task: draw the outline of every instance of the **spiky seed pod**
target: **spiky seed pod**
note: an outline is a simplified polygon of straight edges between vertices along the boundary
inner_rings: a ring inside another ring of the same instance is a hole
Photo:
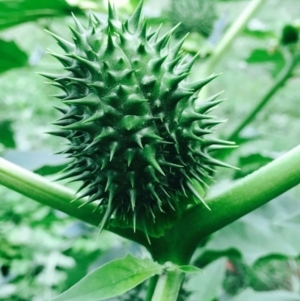
[[[213,30],[214,23],[217,19],[217,14],[214,0],[171,0],[169,12],[169,18],[173,24],[181,23],[180,29],[176,33],[177,36],[182,36],[190,32],[195,32],[199,33],[205,37],[209,37]]]
[[[230,142],[205,137],[211,133],[211,128],[220,122],[206,114],[220,102],[214,95],[196,107],[195,102],[200,89],[213,79],[215,75],[193,83],[186,81],[195,58],[187,61],[181,57],[180,50],[183,40],[173,47],[168,44],[174,29],[159,38],[159,31],[150,32],[147,28],[146,22],[141,16],[142,0],[134,13],[125,23],[119,21],[113,8],[109,5],[108,20],[104,23],[91,13],[87,30],[74,18],[76,27],[71,29],[75,43],[71,43],[53,34],[58,43],[66,53],[63,55],[53,54],[63,65],[67,73],[58,75],[43,74],[63,90],[63,94],[58,96],[67,107],[59,110],[65,115],[55,123],[62,128],[53,134],[67,138],[70,143],[64,153],[75,160],[67,167],[67,173],[61,178],[71,178],[75,181],[82,181],[79,198],[87,197],[87,203],[98,201],[98,206],[105,212],[102,220],[101,229],[106,222],[121,222],[126,226],[141,229],[153,236],[162,235],[164,229],[171,226],[187,205],[186,197],[189,193],[195,198],[188,198],[189,202],[204,202],[194,185],[197,180],[203,185],[216,166],[228,166],[210,156],[210,152],[221,147],[232,146]]]

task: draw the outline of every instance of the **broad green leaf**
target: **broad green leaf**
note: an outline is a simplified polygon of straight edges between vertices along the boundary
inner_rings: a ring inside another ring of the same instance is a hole
[[[57,17],[63,15],[70,15],[71,11],[75,12],[79,9],[71,6],[64,0],[26,0],[10,1],[0,0],[0,29],[4,29],[18,24],[39,19],[45,17]]]
[[[16,43],[12,41],[8,41],[0,40],[0,73],[2,73],[14,68],[17,68],[26,66],[28,62],[28,57],[26,53],[18,47]],[[1,21],[1,16],[0,18],[0,23]],[[1,6],[1,1],[0,4]]]
[[[274,153],[271,153],[261,152],[259,153],[253,153],[249,154],[239,157],[239,162],[237,166],[239,166],[240,170],[236,171],[234,175],[234,179],[242,178],[243,177],[257,170],[263,166],[273,161],[276,157]]]
[[[275,76],[281,71],[285,64],[285,60],[283,55],[280,50],[277,50],[271,51],[267,49],[262,49],[258,48],[253,50],[246,60],[246,62],[250,64],[263,63],[268,63],[270,67],[269,69],[273,77],[274,76]]]
[[[246,60],[248,64],[249,63],[263,63],[272,62],[281,61],[283,60],[283,56],[281,52],[277,51],[271,52],[266,49],[262,49],[258,48],[253,50]]]
[[[239,294],[239,295],[232,299],[232,301],[265,301],[269,300],[276,301],[300,301],[300,294],[295,292],[284,291],[280,290],[276,291],[261,292],[257,292],[251,289],[246,289],[246,290]]]
[[[128,255],[123,258],[114,260],[100,267],[89,274],[68,290],[53,300],[54,301],[94,301],[103,300],[120,295],[133,288],[147,279],[155,275],[160,274],[163,270],[163,266],[148,259],[141,259],[135,258],[130,255]]]
[[[284,290],[292,290],[296,291],[300,284],[298,279],[297,268],[300,264],[300,260],[278,255],[269,254],[268,256],[259,259],[255,263],[251,268],[251,272],[247,272],[248,275],[244,278],[246,282],[248,277],[251,288],[257,291]],[[242,264],[237,261],[233,261],[234,271],[240,271],[243,269]],[[248,269],[245,267],[245,273]]]
[[[191,276],[186,283],[185,288],[191,293],[188,300],[193,301],[193,300],[210,301],[217,297],[222,285],[225,276],[226,260],[225,258],[221,258],[208,265],[202,270],[203,272]]]

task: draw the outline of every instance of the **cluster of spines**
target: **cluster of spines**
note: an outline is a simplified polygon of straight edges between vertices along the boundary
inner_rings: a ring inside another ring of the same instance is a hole
[[[105,209],[105,214],[102,220],[101,229],[110,217],[128,222],[128,217],[132,217],[134,229],[138,223],[146,219],[146,230],[152,233],[150,224],[158,221],[161,216],[166,220],[168,210],[175,211],[180,209],[180,196],[187,196],[190,191],[195,199],[205,203],[202,197],[194,187],[194,179],[206,186],[206,180],[211,177],[215,166],[230,166],[211,157],[209,153],[221,147],[233,147],[231,142],[203,137],[212,133],[211,128],[221,122],[206,114],[221,102],[216,95],[196,106],[197,96],[202,87],[216,77],[215,75],[197,82],[189,83],[186,79],[197,56],[191,59],[183,58],[180,51],[184,38],[171,48],[170,39],[175,28],[161,37],[159,31],[149,32],[145,21],[141,19],[142,1],[134,13],[124,24],[119,21],[113,7],[109,4],[107,23],[100,22],[93,14],[90,15],[88,29],[84,28],[74,16],[76,28],[70,27],[74,38],[74,44],[52,34],[66,53],[65,55],[51,54],[61,62],[68,73],[64,75],[42,74],[54,81],[54,85],[62,89],[65,94],[57,95],[69,108],[59,110],[65,115],[54,124],[61,126],[62,130],[51,133],[66,138],[70,141],[69,147],[62,152],[75,159],[65,171],[68,172],[61,178],[71,178],[75,181],[84,181],[79,191],[86,189],[78,198],[87,197],[87,203],[98,201],[98,205]]]

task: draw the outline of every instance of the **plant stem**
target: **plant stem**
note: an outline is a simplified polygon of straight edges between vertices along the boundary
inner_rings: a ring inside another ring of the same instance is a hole
[[[181,286],[184,279],[184,275],[181,271],[177,270],[173,270],[171,271],[167,271],[161,275],[160,276],[156,285],[155,290],[153,296],[151,300],[154,301],[175,301],[177,300],[179,291]]]
[[[264,167],[238,181],[224,191],[215,196],[210,197],[206,201],[212,211],[207,210],[202,205],[189,209],[180,221],[172,231],[181,231],[181,245],[185,248],[184,252],[190,252],[194,250],[200,240],[252,211],[292,188],[300,183],[300,145],[293,149]]]
[[[151,278],[150,278],[147,289],[147,294],[145,300],[146,301],[151,301],[152,299],[153,294],[155,290],[156,285],[158,280],[158,276],[156,275]]]
[[[254,108],[249,113],[244,120],[241,121],[241,122],[232,132],[226,139],[231,141],[235,141],[238,137],[240,133],[256,116],[260,111],[268,102],[272,97],[286,82],[291,76],[294,69],[298,63],[299,61],[299,56],[294,56],[289,58],[288,58],[287,62],[285,66],[281,72],[279,74],[271,87],[262,98]]]
[[[102,213],[96,210],[96,204],[86,204],[82,207],[84,200],[77,200],[73,202],[72,201],[75,195],[74,191],[56,183],[51,182],[45,178],[42,177],[16,165],[0,157],[0,185],[3,185],[13,190],[38,202],[51,207],[92,225],[98,226],[102,218]],[[109,230],[117,234],[142,244],[147,244],[144,235],[137,230],[135,234],[130,230],[114,227],[110,227]]]
[[[53,183],[42,177],[18,166],[0,157],[0,184],[1,184],[21,194],[60,211],[84,221],[88,221],[91,225],[98,225],[100,221],[99,213],[93,213],[95,206],[91,204],[84,206],[78,211],[78,207],[84,203],[82,199],[72,203],[71,202],[74,198],[75,194],[73,191],[63,186],[56,183]]]
[[[255,172],[245,177],[217,195],[206,200],[212,211],[208,211],[203,205],[198,205],[191,208],[185,213],[179,222],[166,232],[164,236],[159,238],[151,238],[151,245],[148,244],[144,234],[138,230],[134,233],[128,229],[114,228],[110,227],[109,230],[124,237],[140,243],[148,248],[153,257],[160,262],[170,260],[177,264],[186,264],[201,240],[216,231],[259,207],[300,183],[300,145],[289,152]],[[37,175],[0,158],[0,184],[42,203],[93,225],[98,225],[101,215],[92,211],[96,207],[91,204],[78,209],[78,205],[82,204],[82,199],[70,204],[74,195],[72,191],[60,185],[52,183]]]
[[[249,21],[256,13],[264,3],[266,0],[252,0],[246,7],[240,15],[227,31],[223,37],[214,50],[212,55],[209,59],[206,68],[206,75],[211,74],[214,69],[216,65],[224,55],[232,43],[235,39],[246,26]]]
[[[210,75],[214,72],[216,66],[220,60],[224,55],[233,42],[240,33],[246,26],[249,21],[256,13],[264,3],[266,0],[252,0],[246,7],[240,15],[236,20],[225,33],[220,41],[215,48],[212,54],[207,61],[204,68],[204,72],[203,76],[206,77]],[[201,100],[206,98],[208,93],[208,86],[204,86],[199,95],[199,99]]]

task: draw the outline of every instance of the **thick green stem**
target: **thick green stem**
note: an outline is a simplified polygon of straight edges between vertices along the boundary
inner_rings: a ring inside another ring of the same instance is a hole
[[[300,145],[293,149],[264,167],[240,180],[228,187],[225,191],[221,191],[218,195],[207,198],[206,201],[211,210],[209,210],[201,204],[193,207],[186,211],[181,219],[174,227],[167,231],[163,237],[151,240],[151,244],[148,248],[154,259],[161,263],[170,260],[177,264],[187,264],[200,242],[209,235],[268,202],[278,196],[300,183]]]
[[[181,271],[177,270],[173,270],[171,271],[167,271],[160,276],[156,285],[155,290],[153,296],[151,300],[154,301],[175,301],[177,300],[179,291],[181,286],[184,279],[184,275]]]
[[[149,245],[143,233],[138,231],[134,233],[130,230],[110,227],[109,230],[124,237],[140,243],[148,248],[154,259],[162,263],[170,260],[177,264],[187,264],[189,260],[200,241],[214,232],[252,211],[300,183],[300,145],[276,160],[232,185],[224,191],[213,197],[208,198],[206,202],[210,206],[211,212],[201,205],[195,206],[187,211],[176,225],[167,231],[163,237],[157,238],[151,238],[151,245]],[[101,215],[93,212],[94,206],[88,205],[78,209],[78,205],[83,204],[80,200],[70,203],[74,195],[72,191],[57,184],[52,183],[43,178],[0,158],[0,183],[14,190],[39,202],[52,207],[93,225],[98,225]]]
[[[73,203],[75,192],[61,185],[52,182],[42,177],[16,165],[0,157],[0,185],[3,185],[13,190],[38,202],[51,207],[92,225],[98,226],[102,218],[102,214],[96,208],[96,204],[86,204],[83,206],[85,200],[77,200]],[[137,230],[135,234],[130,230],[114,227],[110,227],[109,230],[117,234],[135,241],[142,244],[147,244],[145,236]]]
[[[212,211],[208,211],[204,206],[199,206],[192,208],[186,212],[184,216],[172,231],[180,231],[182,239],[181,244],[186,248],[185,252],[189,253],[194,250],[198,242],[202,239],[268,202],[300,183],[300,145],[299,145],[271,163],[240,180],[225,190],[216,195],[209,198],[206,201]]]
[[[74,198],[75,193],[71,190],[59,184],[50,182],[50,181],[40,176],[18,166],[0,157],[0,184],[1,184],[34,200],[82,220],[94,225],[98,225],[101,220],[101,216],[99,216],[99,212],[93,212],[95,208],[94,204],[88,204],[84,206],[78,211],[78,207],[84,203],[83,200],[78,200],[72,203],[71,202]]]
[[[288,58],[288,61],[287,61],[285,66],[281,72],[279,74],[273,84],[270,88],[258,103],[240,123],[232,132],[228,137],[227,139],[231,141],[235,141],[238,137],[240,133],[247,125],[251,123],[256,116],[261,110],[269,101],[272,97],[286,82],[291,76],[294,69],[298,63],[299,61],[299,56],[293,56],[292,58]]]

